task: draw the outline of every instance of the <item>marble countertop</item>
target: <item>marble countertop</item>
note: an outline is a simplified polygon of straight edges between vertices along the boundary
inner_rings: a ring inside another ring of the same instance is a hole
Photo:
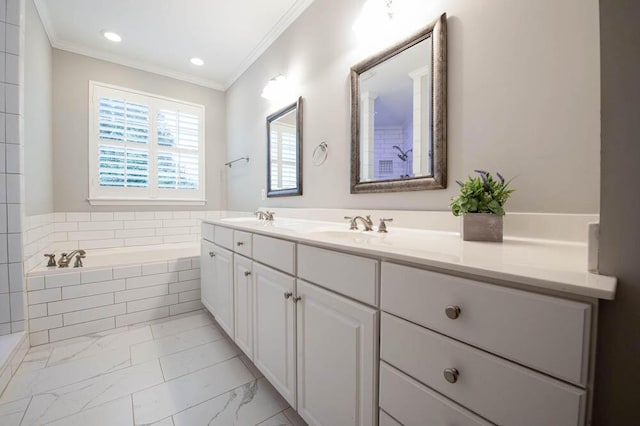
[[[277,217],[271,224],[241,215],[216,218],[205,222],[264,235],[287,239],[297,242],[355,253],[426,266],[443,270],[467,274],[480,278],[488,278],[507,281],[535,289],[546,289],[576,295],[609,300],[614,300],[617,279],[612,277],[587,272],[587,246],[582,243],[525,238],[506,237],[502,243],[466,242],[461,239],[459,233],[394,227],[390,224],[388,234],[348,230],[348,224]]]

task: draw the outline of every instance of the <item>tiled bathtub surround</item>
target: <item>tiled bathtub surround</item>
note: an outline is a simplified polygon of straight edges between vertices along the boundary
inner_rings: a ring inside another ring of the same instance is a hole
[[[0,337],[0,396],[11,378],[16,372],[26,354],[29,349],[29,342],[25,332],[19,332]],[[0,420],[2,417],[0,414]]]
[[[30,342],[32,346],[72,338],[141,322],[170,316],[201,309],[200,296],[200,270],[199,257],[190,257],[176,260],[94,269],[45,272],[30,273],[27,279]]]
[[[25,271],[29,271],[44,261],[44,253],[48,252],[52,246],[53,240],[53,232],[54,228],[53,221],[54,213],[47,214],[28,216],[24,218],[23,223],[24,267]]]

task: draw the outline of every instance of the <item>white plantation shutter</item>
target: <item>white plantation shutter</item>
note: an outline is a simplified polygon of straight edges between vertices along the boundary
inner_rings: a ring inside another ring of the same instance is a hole
[[[271,123],[271,132],[270,136],[271,150],[270,154],[271,158],[271,183],[270,188],[274,190],[289,189],[296,188],[297,184],[297,138],[295,126],[283,123]]]
[[[91,81],[90,89],[93,112],[90,117],[90,165],[91,173],[90,200],[137,201],[204,201],[204,107],[184,102],[111,86]]]

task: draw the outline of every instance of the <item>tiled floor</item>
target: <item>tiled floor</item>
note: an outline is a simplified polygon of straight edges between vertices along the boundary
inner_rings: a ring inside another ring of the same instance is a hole
[[[32,348],[0,399],[0,422],[1,426],[20,425],[88,425],[95,426],[158,425],[167,426],[230,425],[293,426],[305,424],[252,364],[219,328],[208,313],[200,311],[190,314],[104,332],[89,336]]]

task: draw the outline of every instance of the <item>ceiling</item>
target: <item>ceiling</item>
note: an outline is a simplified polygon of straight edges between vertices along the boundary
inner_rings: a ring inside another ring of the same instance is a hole
[[[113,62],[220,90],[226,90],[278,37],[314,0],[144,0],[34,0],[39,14],[53,47]],[[123,37],[122,43],[114,43],[105,39],[101,33],[106,30],[116,32]],[[198,57],[204,60],[204,66],[195,66],[188,61],[192,57]]]

